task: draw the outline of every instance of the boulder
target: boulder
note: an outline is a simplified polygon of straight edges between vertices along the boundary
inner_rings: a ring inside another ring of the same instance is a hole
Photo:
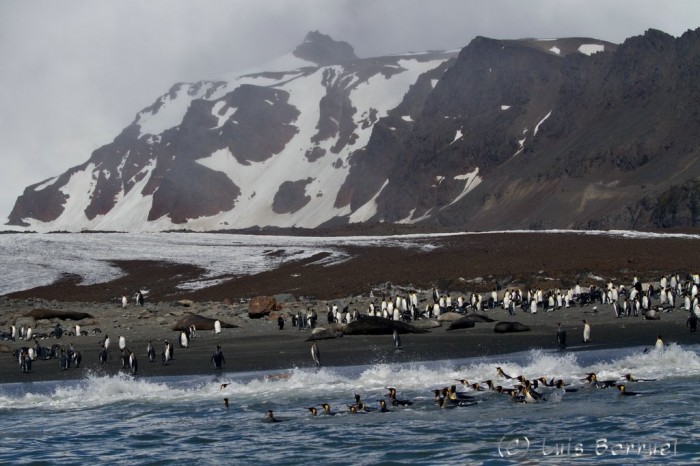
[[[530,327],[527,326],[518,322],[505,321],[499,322],[494,326],[494,333],[513,333],[518,332],[529,331]]]
[[[467,328],[471,328],[475,327],[475,322],[468,317],[462,317],[450,323],[446,330],[448,331]]]
[[[277,306],[277,302],[275,298],[270,296],[260,296],[252,299],[249,304],[248,315],[251,319],[257,319],[262,318],[268,315],[273,311],[278,310]]]

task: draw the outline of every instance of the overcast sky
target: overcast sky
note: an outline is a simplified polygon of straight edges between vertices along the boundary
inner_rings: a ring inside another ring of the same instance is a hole
[[[676,36],[700,26],[700,1],[692,0],[482,0],[113,0],[0,0],[0,160],[0,223],[5,223],[16,199],[27,186],[59,174],[87,160],[94,149],[110,142],[142,110],[177,82],[215,79],[269,60],[293,50],[312,29],[350,43],[360,58],[409,51],[463,48],[476,35],[499,38],[588,36],[619,43],[652,27]]]

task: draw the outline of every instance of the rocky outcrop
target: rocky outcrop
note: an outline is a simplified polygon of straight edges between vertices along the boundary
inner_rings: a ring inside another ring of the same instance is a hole
[[[257,319],[262,318],[268,316],[271,312],[279,310],[277,303],[274,297],[268,296],[261,296],[252,298],[249,304],[248,315],[251,319]]]

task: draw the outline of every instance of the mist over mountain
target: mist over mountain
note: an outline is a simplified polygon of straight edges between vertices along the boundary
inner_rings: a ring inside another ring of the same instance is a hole
[[[472,230],[563,228],[636,229],[697,226],[700,213],[700,111],[700,32],[698,28],[677,38],[653,29],[618,44],[587,38],[497,40],[478,36],[461,50],[402,54],[358,59],[351,45],[313,31],[292,52],[255,72],[226,81],[179,82],[145,109],[111,142],[95,150],[86,162],[50,179],[26,188],[10,213],[8,226],[37,231],[69,230],[155,231],[181,229],[202,231],[262,227],[329,227],[383,223],[428,225]]]

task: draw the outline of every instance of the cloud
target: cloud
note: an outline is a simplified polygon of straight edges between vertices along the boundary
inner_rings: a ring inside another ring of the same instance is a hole
[[[0,156],[5,168],[0,171],[0,224],[9,213],[17,196],[29,185],[57,175],[86,161],[93,150],[112,141],[140,110],[149,105],[176,82],[216,79],[264,62],[292,50],[310,30],[317,30],[353,45],[358,56],[364,57],[418,50],[462,48],[477,34],[497,38],[587,36],[618,42],[653,27],[680,36],[700,15],[700,2],[689,0],[675,2],[594,0],[511,0],[491,1],[439,0],[428,2],[421,0],[123,0],[105,3],[88,0],[3,0],[0,4],[0,60],[4,69],[0,76]]]

